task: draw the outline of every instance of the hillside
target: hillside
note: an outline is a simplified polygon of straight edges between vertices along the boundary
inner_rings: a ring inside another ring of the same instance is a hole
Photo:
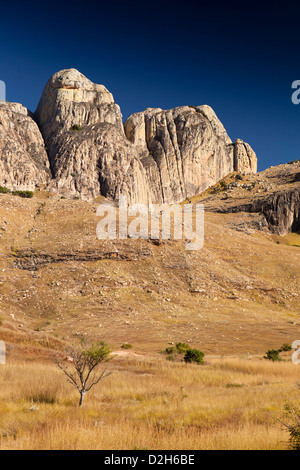
[[[183,341],[200,348],[209,355],[263,354],[267,349],[280,347],[284,343],[290,343],[300,337],[299,300],[300,235],[294,232],[281,237],[268,227],[250,223],[263,215],[225,210],[225,203],[237,208],[237,198],[244,211],[246,202],[268,196],[270,192],[289,191],[295,184],[288,179],[272,177],[272,187],[262,193],[259,181],[253,190],[236,186],[229,190],[219,185],[194,198],[206,204],[205,225],[205,245],[201,251],[188,252],[181,241],[169,241],[158,244],[148,240],[100,241],[96,239],[96,227],[99,220],[95,213],[99,203],[67,199],[40,189],[32,199],[25,199],[9,194],[0,194],[0,296],[1,338],[9,343],[16,344],[13,354],[47,354],[47,348],[61,348],[64,342],[74,342],[83,337],[91,339],[104,339],[118,349],[124,343],[131,343],[139,353],[159,352],[169,344]],[[266,175],[278,174],[278,169],[248,177],[240,184],[251,185],[254,177],[263,181]],[[299,165],[294,164],[280,169],[298,175]],[[237,178],[235,174],[228,178],[227,184]]]

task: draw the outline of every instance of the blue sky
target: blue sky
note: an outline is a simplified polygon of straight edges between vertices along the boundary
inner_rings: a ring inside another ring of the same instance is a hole
[[[214,109],[232,139],[241,138],[250,144],[256,152],[259,160],[259,170],[300,158],[300,106],[295,106],[291,100],[293,80],[300,80],[300,58],[299,33],[300,7],[291,3],[277,7],[270,2],[225,2],[156,1],[135,3],[102,1],[60,2],[54,0],[50,2],[14,2],[1,4],[0,55],[0,80],[6,81],[8,101],[20,102],[34,112],[47,80],[58,70],[75,67],[94,82],[104,84],[113,94],[122,111],[124,120],[131,114],[149,107],[171,108],[176,106],[208,104]]]

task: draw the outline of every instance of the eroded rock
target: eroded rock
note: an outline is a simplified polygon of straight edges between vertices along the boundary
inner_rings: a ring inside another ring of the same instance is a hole
[[[118,200],[120,194],[127,195],[130,203],[138,202],[148,204],[150,200],[145,170],[136,155],[136,151],[134,147],[125,136],[122,121],[122,117],[119,106],[115,103],[112,94],[102,85],[94,84],[78,71],[74,69],[60,71],[52,77],[47,83],[36,112],[36,116],[46,143],[52,171],[55,179],[50,186],[51,190],[67,196],[75,196],[88,200],[95,198],[100,195]]]
[[[2,102],[0,105],[0,185],[6,187],[11,190],[17,190],[34,191],[36,185],[45,184],[49,181],[51,176],[48,158],[42,136],[39,129],[30,112],[21,104]]]
[[[243,146],[251,157],[251,164],[240,156],[241,150],[236,150],[224,127],[212,109],[208,105],[195,107],[191,106],[184,106],[165,111],[159,108],[149,108],[142,112],[134,114],[128,118],[124,125],[126,136],[134,145],[146,170],[152,197],[154,201],[171,203],[181,201],[203,191],[235,170],[242,172],[256,172],[256,155],[247,143]]]

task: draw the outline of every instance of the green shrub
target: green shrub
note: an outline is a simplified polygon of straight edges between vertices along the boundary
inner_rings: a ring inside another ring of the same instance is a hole
[[[176,349],[173,347],[167,347],[165,351],[166,353],[166,354],[170,355],[174,353],[175,353]]]
[[[189,345],[185,343],[179,342],[174,346],[166,348],[164,352],[167,356],[166,360],[172,361],[176,360],[181,361],[183,360],[190,363],[195,362],[199,364],[203,364],[203,359],[205,355],[202,351],[196,349],[192,349]],[[185,356],[182,358],[183,354]]]
[[[280,354],[280,351],[278,350],[272,349],[267,351],[266,356],[264,356],[265,359],[270,360],[274,362],[282,361],[282,359],[279,354]]]
[[[236,180],[241,180],[239,181],[243,180],[243,176],[239,174],[236,175]]]
[[[179,354],[185,354],[187,350],[191,349],[190,348],[190,346],[188,344],[182,343],[181,342],[176,344],[176,349]]]
[[[121,349],[125,350],[132,349],[133,347],[133,345],[126,343],[122,345],[121,348]]]
[[[298,451],[300,450],[300,413],[299,409],[295,408],[289,404],[285,404],[285,418],[288,419],[289,423],[284,422],[279,420],[287,429],[290,435],[288,446],[288,449]]]
[[[73,125],[70,129],[72,131],[79,131],[83,129],[77,124]]]
[[[0,193],[2,194],[6,194],[11,192],[8,188],[0,186]]]
[[[32,198],[34,197],[34,193],[31,191],[13,191],[12,194],[16,196],[18,196],[22,198]]]
[[[220,183],[221,188],[226,190],[227,188],[228,190],[228,186],[226,182],[222,181]]]
[[[192,363],[194,362],[199,365],[204,363],[203,362],[205,354],[201,351],[197,349],[188,349],[185,354],[184,361],[187,363]]]
[[[283,344],[281,348],[280,347],[279,352],[287,352],[292,350],[292,349],[291,345],[287,344]]]

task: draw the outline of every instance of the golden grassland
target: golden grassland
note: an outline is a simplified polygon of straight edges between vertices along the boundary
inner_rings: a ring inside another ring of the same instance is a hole
[[[17,359],[10,355],[7,366],[0,366],[0,450],[42,450],[81,450],[184,450],[213,449],[217,450],[238,449],[244,450],[253,449],[263,450],[287,449],[289,434],[279,421],[283,416],[285,402],[298,406],[300,402],[300,393],[298,388],[299,370],[289,359],[279,363],[256,358],[249,359],[234,357],[206,358],[204,365],[200,366],[168,361],[161,355],[147,357],[130,352],[121,356],[116,356],[108,366],[113,373],[87,395],[85,405],[79,409],[77,392],[67,383],[64,375],[52,361]]]
[[[80,201],[62,200],[41,190],[31,201],[0,194],[0,339],[5,341],[9,352],[7,365],[0,367],[0,450],[9,449],[97,449],[110,450],[287,449],[289,434],[278,420],[283,416],[285,403],[300,405],[299,367],[293,365],[288,354],[282,362],[276,364],[261,358],[266,351],[300,338],[299,303],[300,282],[299,273],[300,234],[290,234],[284,237],[257,231],[249,235],[231,228],[244,214],[205,213],[205,248],[194,253],[187,252],[181,242],[169,241],[158,246],[145,240],[135,240],[98,242],[95,235],[98,221],[96,216],[97,204]],[[103,339],[117,349],[124,343],[134,344],[134,350],[119,353],[109,365],[113,373],[88,394],[83,408],[78,407],[79,396],[52,360],[52,353],[84,338],[90,341]],[[180,341],[206,352],[205,364],[200,366],[168,361],[159,351]],[[35,269],[25,266],[29,251],[37,261],[47,260]],[[117,259],[102,259],[99,255],[116,251],[122,255]]]

